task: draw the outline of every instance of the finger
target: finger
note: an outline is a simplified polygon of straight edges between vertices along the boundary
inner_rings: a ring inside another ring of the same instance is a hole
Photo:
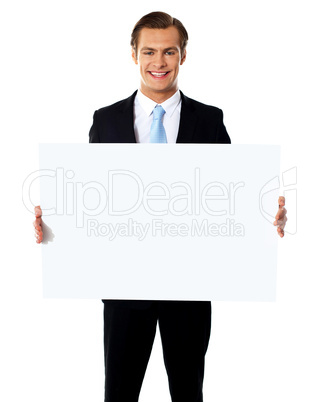
[[[36,227],[35,230],[35,234],[38,235],[42,234],[43,233],[41,228],[40,227]]]
[[[36,217],[41,217],[42,215],[42,210],[40,206],[36,206],[34,209]]]
[[[38,243],[41,243],[43,239],[43,232],[39,233],[41,234],[35,235],[36,239],[37,244]]]
[[[40,223],[36,221],[35,220],[34,225],[35,232],[40,233],[42,233],[42,226],[40,221]]]
[[[33,223],[35,227],[40,226],[41,228],[42,224],[42,219],[41,217],[37,217],[34,222],[35,223]]]

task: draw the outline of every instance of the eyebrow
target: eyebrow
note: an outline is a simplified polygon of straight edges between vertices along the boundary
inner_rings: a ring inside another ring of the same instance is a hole
[[[165,48],[164,51],[165,52],[171,50],[179,51],[177,47],[172,46],[172,47]],[[147,50],[152,51],[156,51],[158,50],[150,47],[144,47],[139,51],[143,51]]]

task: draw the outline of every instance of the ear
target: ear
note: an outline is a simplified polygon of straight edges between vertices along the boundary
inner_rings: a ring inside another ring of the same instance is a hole
[[[137,66],[138,62],[138,61],[136,53],[133,47],[132,46],[131,53],[132,51],[131,55],[132,53],[132,59]]]
[[[181,59],[180,65],[181,65],[185,62],[186,58],[186,48],[183,53],[183,55]]]

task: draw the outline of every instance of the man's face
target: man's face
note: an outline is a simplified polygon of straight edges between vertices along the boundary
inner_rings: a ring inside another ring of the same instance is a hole
[[[184,63],[186,56],[186,51],[181,55],[179,31],[173,26],[165,29],[155,29],[143,28],[140,32],[137,47],[137,55],[133,50],[132,55],[134,62],[140,66],[141,82],[141,88],[142,93],[157,102],[160,103],[172,96],[178,90],[178,80],[179,66]]]

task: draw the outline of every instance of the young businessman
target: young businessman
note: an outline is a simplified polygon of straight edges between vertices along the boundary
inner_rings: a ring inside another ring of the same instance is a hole
[[[133,30],[131,40],[133,61],[139,66],[141,79],[140,89],[128,98],[95,112],[92,127],[89,134],[91,143],[128,143],[157,142],[182,143],[231,143],[223,122],[223,115],[220,109],[202,104],[187,97],[178,89],[178,77],[179,69],[186,59],[187,32],[181,22],[165,13],[155,12],[144,16],[138,21]],[[105,402],[137,402],[155,336],[156,326],[158,321],[162,341],[165,366],[167,371],[172,402],[203,402],[202,390],[204,374],[204,360],[210,336],[211,312],[210,302],[194,301],[150,301],[128,300],[104,300],[105,388]],[[41,217],[41,209],[37,207],[35,224],[38,243],[42,241]]]

